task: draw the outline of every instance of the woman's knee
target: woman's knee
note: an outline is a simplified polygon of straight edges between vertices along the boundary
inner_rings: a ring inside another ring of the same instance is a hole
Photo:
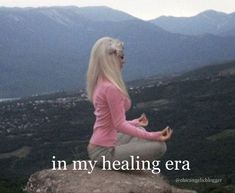
[[[161,142],[161,152],[163,156],[165,154],[167,150],[167,146],[165,142]]]
[[[159,158],[163,156],[166,152],[167,150],[167,146],[165,142],[157,142],[156,145],[156,152]]]

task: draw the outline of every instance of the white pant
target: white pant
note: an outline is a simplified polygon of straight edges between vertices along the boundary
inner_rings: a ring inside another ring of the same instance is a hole
[[[99,146],[91,150],[88,149],[88,154],[90,159],[93,160],[97,160],[97,166],[102,166],[102,157],[100,156],[105,156],[105,160],[108,160],[112,162],[112,161],[117,160],[121,161],[126,160],[131,164],[131,156],[135,156],[133,157],[139,156],[139,160],[146,160],[151,161],[160,159],[165,153],[167,149],[166,144],[165,142],[155,141],[151,141],[127,135],[122,133],[118,133],[117,139],[118,143],[116,147],[103,147]],[[143,129],[145,128],[141,128],[139,129]]]

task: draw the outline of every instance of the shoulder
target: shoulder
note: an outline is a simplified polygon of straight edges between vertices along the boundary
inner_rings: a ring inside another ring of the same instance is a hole
[[[105,88],[105,92],[108,93],[113,94],[117,94],[122,95],[122,93],[118,87],[112,83],[110,82],[106,82],[104,86]]]
[[[100,81],[98,84],[98,86],[101,90],[106,91],[115,91],[119,90],[113,83],[108,80],[102,80],[104,81]]]
[[[96,86],[94,94],[95,92],[96,94],[94,95],[99,96],[104,96],[113,94],[117,95],[119,93],[119,89],[112,83],[108,81],[101,81],[103,82],[99,82]]]

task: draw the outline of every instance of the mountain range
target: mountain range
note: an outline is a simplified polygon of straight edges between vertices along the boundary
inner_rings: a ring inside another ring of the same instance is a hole
[[[125,50],[126,62],[123,70],[124,78],[128,81],[147,77],[155,75],[163,75],[190,70],[205,65],[235,59],[235,37],[223,37],[211,34],[196,36],[173,33],[166,30],[148,21],[143,21],[123,12],[106,7],[95,7],[81,8],[71,6],[67,7],[16,8],[0,7],[0,97],[20,97],[34,95],[62,90],[73,90],[85,87],[85,75],[90,52],[92,46],[97,39],[104,36],[111,36],[122,40],[125,44]]]
[[[150,22],[166,30],[173,33],[178,33],[188,35],[197,35],[210,34],[224,36],[235,36],[235,12],[228,14],[221,12],[220,12],[213,10],[208,10],[191,17],[180,17],[166,16],[162,16],[152,20],[150,20]]]

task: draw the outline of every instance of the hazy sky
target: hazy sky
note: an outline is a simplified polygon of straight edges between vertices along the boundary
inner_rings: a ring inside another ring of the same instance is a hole
[[[181,16],[190,16],[195,15],[200,12],[209,9],[213,9],[218,11],[222,11],[228,13],[235,12],[235,0],[0,0],[0,6],[15,7],[29,7],[50,6],[54,6],[75,5],[79,7],[90,6],[98,6],[105,5],[115,9],[121,10],[130,14],[137,17],[144,19],[152,19],[162,15]]]

